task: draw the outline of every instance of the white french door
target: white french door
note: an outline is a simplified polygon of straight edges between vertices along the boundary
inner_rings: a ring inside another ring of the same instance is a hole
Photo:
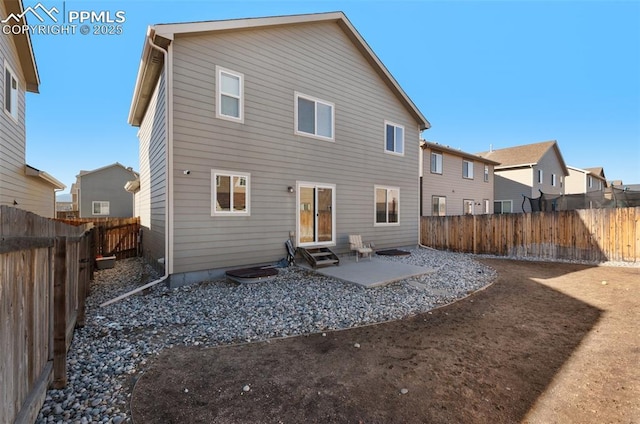
[[[316,183],[309,183],[297,182],[297,246],[310,246],[335,245],[335,185]]]

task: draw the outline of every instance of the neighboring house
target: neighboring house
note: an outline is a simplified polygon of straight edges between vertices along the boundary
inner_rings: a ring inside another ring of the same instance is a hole
[[[602,167],[590,168],[586,168],[582,169],[577,167],[567,166],[569,174],[565,179],[566,209],[573,209],[598,208],[605,206],[605,193],[607,186],[606,178]]]
[[[557,142],[555,140],[477,153],[477,155],[500,163],[494,170],[495,175],[494,194],[494,213],[531,212],[531,207],[528,201],[523,202],[525,196],[532,198],[540,198],[540,192],[552,196],[558,196],[564,194],[564,178],[569,175],[568,171]]]
[[[338,254],[349,252],[348,234],[358,234],[380,248],[418,244],[419,133],[430,125],[342,12],[318,14],[160,25],[148,27],[129,117],[130,124],[140,127],[140,182],[129,188],[136,192],[136,208],[143,224],[145,254],[162,262],[173,286],[222,275],[225,269],[274,262],[286,256],[284,242],[290,238],[297,247],[328,246]]]
[[[0,205],[8,205],[27,210],[48,218],[55,217],[55,191],[64,189],[65,185],[47,173],[26,164],[26,130],[25,126],[26,92],[38,93],[39,78],[28,31],[17,34],[0,33],[0,54],[3,74],[0,80],[0,89],[2,93],[0,101],[3,112],[0,112]],[[22,1],[4,0],[0,2],[0,16],[6,17],[12,14],[19,17],[23,11]],[[26,23],[22,21],[19,25]]]
[[[133,195],[124,188],[129,181],[137,179],[139,175],[129,167],[125,167],[116,161],[116,163],[90,171],[80,171],[75,184],[78,195],[79,218],[104,217],[134,217]]]
[[[494,188],[494,166],[499,165],[497,162],[436,143],[424,141],[422,145],[423,162],[421,211],[423,216],[436,216],[474,214],[493,214]]]

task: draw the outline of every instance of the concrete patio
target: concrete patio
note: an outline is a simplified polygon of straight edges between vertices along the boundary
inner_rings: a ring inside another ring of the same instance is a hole
[[[360,259],[357,263],[354,256],[340,256],[340,266],[335,266],[313,269],[304,261],[299,261],[297,264],[320,274],[338,279],[342,281],[353,283],[369,288],[383,286],[391,283],[409,278],[434,272],[432,268],[423,267],[385,260],[374,257],[370,259],[366,258]]]

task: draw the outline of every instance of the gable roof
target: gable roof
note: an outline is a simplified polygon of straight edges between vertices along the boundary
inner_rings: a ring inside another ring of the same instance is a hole
[[[76,177],[79,178],[79,177],[83,177],[87,175],[99,172],[109,168],[116,167],[120,167],[126,171],[130,172],[136,178],[140,177],[138,176],[140,175],[136,172],[130,167],[126,167],[121,164],[118,162],[112,164],[101,167],[90,171],[82,170],[79,173]]]
[[[18,55],[19,64],[26,82],[26,90],[35,93],[39,93],[39,85],[40,81],[34,54],[30,38],[29,31],[22,31],[19,33],[10,35],[15,45]],[[22,26],[27,24],[25,17],[23,16],[24,8],[21,0],[1,0],[8,18],[13,16],[17,21],[11,24]]]
[[[335,22],[345,33],[377,73],[419,124],[421,130],[428,129],[431,125],[384,65],[351,23],[343,12],[323,13],[280,16],[270,17],[164,24],[157,24],[148,28],[133,96],[129,117],[129,124],[136,126],[140,125],[150,99],[152,91],[160,75],[163,58],[160,53],[149,45],[148,39],[165,48],[169,45],[176,35],[181,34],[211,33],[221,31],[226,31],[254,29],[287,25],[320,22]]]
[[[480,156],[465,152],[461,150],[453,148],[435,142],[431,142],[424,140],[421,145],[422,149],[428,149],[445,152],[457,156],[475,161],[477,161],[493,165],[500,165],[500,163],[490,159],[484,158]]]
[[[601,167],[585,168],[579,168],[571,166],[567,166],[567,168],[568,168],[575,171],[580,172],[586,175],[589,175],[595,178],[605,182],[605,186],[607,186],[607,182],[605,177],[603,168]]]
[[[67,186],[46,172],[38,169],[27,164],[25,164],[25,175],[42,179],[44,181],[49,184],[53,186],[55,190],[64,190]]]
[[[496,161],[500,163],[496,170],[529,166],[536,165],[547,152],[549,149],[554,149],[557,157],[561,165],[564,175],[568,175],[568,171],[566,165],[555,140],[548,141],[512,147],[477,153],[478,156]]]

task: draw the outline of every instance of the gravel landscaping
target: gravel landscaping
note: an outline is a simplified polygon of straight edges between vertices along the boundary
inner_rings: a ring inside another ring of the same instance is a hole
[[[117,424],[130,421],[129,402],[132,387],[140,373],[144,371],[147,360],[165,348],[177,345],[206,346],[254,341],[347,328],[392,320],[429,310],[451,302],[489,284],[495,277],[495,272],[466,255],[427,249],[413,249],[410,256],[380,258],[431,268],[436,272],[395,283],[384,287],[369,289],[322,276],[298,267],[282,269],[276,278],[264,283],[241,285],[225,281],[216,281],[170,290],[162,283],[146,291],[103,308],[100,304],[158,277],[151,267],[139,259],[117,261],[115,268],[96,272],[87,303],[86,327],[76,330],[68,358],[68,387],[62,390],[49,390],[37,422],[74,423],[100,422]]]

